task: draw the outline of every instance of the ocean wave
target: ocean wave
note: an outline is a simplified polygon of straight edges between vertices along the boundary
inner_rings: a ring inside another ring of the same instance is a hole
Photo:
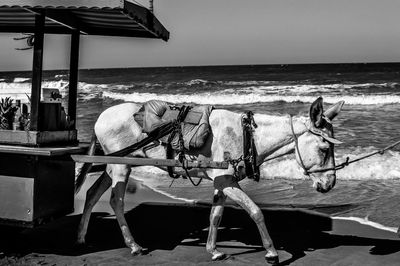
[[[356,88],[396,88],[399,84],[395,82],[387,82],[375,83],[371,82],[365,83],[343,83],[321,84],[313,84],[309,83],[303,84],[297,81],[280,81],[258,80],[232,81],[211,81],[200,79],[195,79],[187,82],[181,83],[189,86],[194,85],[198,85],[210,83],[217,84],[222,86],[243,87],[253,86],[258,87],[263,87],[266,89],[277,90],[288,89],[292,88],[295,89],[302,88],[306,89],[310,88],[312,89],[316,88],[337,89],[341,90],[346,89],[346,90]]]
[[[218,83],[230,86],[263,86],[271,84],[275,84],[278,82],[272,81],[260,81],[250,80],[248,81],[224,81],[218,82]]]
[[[333,219],[340,220],[345,220],[354,221],[364,225],[366,225],[382,230],[388,231],[390,232],[397,233],[397,228],[395,227],[391,227],[387,226],[371,221],[366,218],[352,217],[332,217]]]
[[[21,82],[17,83],[13,82],[12,83],[4,82],[0,82],[0,98],[11,97],[11,98],[16,100],[17,99],[22,101],[23,102],[29,102],[28,94],[29,96],[31,92],[31,83],[29,82]],[[68,85],[68,82],[61,80],[59,81],[48,81],[42,82],[42,87],[45,88],[55,88],[59,89],[62,96],[64,97],[66,92],[66,89]]]
[[[362,89],[373,88],[388,88],[392,89],[399,85],[398,83],[373,83],[351,84],[345,84],[340,83],[336,84],[295,84],[277,85],[279,84],[271,85],[259,84],[251,86],[242,86],[241,88],[237,88],[237,90],[247,92],[264,92],[266,93],[271,92],[275,93],[296,94],[309,94],[317,92],[333,94],[350,93],[355,90],[362,91]]]
[[[355,163],[351,164],[343,169],[337,171],[337,180],[387,180],[400,179],[400,153],[396,151],[388,151],[382,155],[376,155]],[[294,158],[294,155],[288,155],[288,156],[274,160],[269,161],[263,164],[260,169],[262,179],[274,179],[278,178],[304,180],[308,178],[303,173],[303,171]],[[350,160],[369,153],[378,149],[371,147],[365,148],[358,148],[350,150],[342,150],[336,151],[336,163],[338,164],[346,161],[346,156],[350,157]],[[135,168],[135,172],[140,173],[147,173],[160,176],[161,179],[168,175],[166,172],[155,167],[146,166]]]
[[[131,93],[123,93],[104,91],[103,96],[113,99],[142,103],[152,99],[165,101],[179,104],[180,103],[189,103],[209,105],[229,105],[242,104],[265,103],[282,101],[283,102],[294,102],[313,103],[318,95],[312,96],[308,95],[260,95],[260,93],[246,93],[248,94],[234,93],[227,91],[217,92],[213,93],[209,92],[194,94],[168,94],[146,93],[139,93],[135,92]],[[342,100],[351,105],[378,105],[395,104],[400,103],[400,95],[361,95],[338,95],[336,96],[324,95],[324,102],[332,104]]]
[[[167,183],[172,181],[166,172],[159,169],[159,168],[148,166],[143,166],[141,167],[137,167],[133,168],[130,177],[137,181],[139,181],[148,188],[154,191],[176,200],[180,200],[189,203],[194,203],[194,200],[180,197],[177,196],[172,193],[169,193],[163,189],[157,189],[158,185]]]
[[[208,83],[209,81],[201,79],[195,79],[184,83],[186,85],[190,86],[204,84]]]
[[[162,93],[154,92],[160,90],[167,91],[162,88],[162,84],[145,82],[139,86],[136,84],[95,84],[79,82],[78,87],[78,91],[81,99],[86,100],[101,96],[117,100],[131,101],[141,103],[153,99],[162,100],[175,103],[187,103],[217,105],[228,105],[261,103],[278,102],[290,102],[312,103],[318,95],[324,96],[324,102],[333,104],[343,99],[349,105],[379,105],[396,104],[400,103],[400,93],[379,93],[378,89],[376,93],[362,93],[362,90],[348,90],[354,88],[368,88],[372,86],[390,88],[398,86],[398,83],[373,83],[351,84],[329,84],[325,85],[297,84],[278,85],[273,82],[263,81],[245,81],[241,82],[229,81],[220,86],[200,92],[197,90],[193,93],[192,89],[187,89],[179,87],[172,87],[168,89],[168,93]],[[13,82],[8,82],[0,81],[0,95],[19,96],[30,93],[31,87],[31,82],[24,82],[30,78],[15,78]],[[43,87],[52,88],[58,88],[61,92],[65,92],[69,82],[62,79],[57,81],[43,81]],[[210,81],[199,79],[189,80],[187,84],[191,85],[209,83]],[[153,88],[151,92],[145,92],[147,88]],[[230,85],[241,85],[238,87],[233,87]],[[61,78],[66,75],[60,75]]]
[[[15,82],[10,83],[6,82],[0,82],[0,93],[11,93],[15,92],[22,93],[30,93],[31,87],[31,83],[25,83],[19,82],[15,83]],[[46,81],[42,82],[42,87],[49,88],[57,88],[61,90],[65,90],[65,89],[68,84],[68,82],[63,80],[58,80],[60,81]]]
[[[0,97],[11,97],[14,99],[20,99],[24,101],[28,99],[26,95],[30,95],[31,91],[31,82],[0,82]],[[80,94],[88,94],[81,97],[85,99],[85,96],[90,97],[94,96],[91,94],[96,91],[100,91],[106,88],[106,85],[100,85],[88,84],[83,82],[79,82],[78,86],[78,90]],[[59,89],[63,97],[64,97],[68,87],[69,82],[64,80],[60,80],[56,81],[46,81],[42,82],[42,88],[54,88]]]
[[[13,83],[20,83],[25,82],[30,80],[32,78],[24,78],[16,77],[18,78],[14,78]]]
[[[354,163],[342,169],[337,171],[336,175],[339,180],[379,180],[400,179],[400,166],[398,162],[400,161],[400,153],[396,151],[388,151],[381,155],[376,155]],[[268,179],[280,178],[291,179],[306,179],[301,168],[297,163],[293,155],[290,155],[285,157],[265,163],[260,169],[262,177]],[[367,154],[378,149],[371,147],[366,148],[360,148],[349,150],[336,150],[336,165],[346,161],[347,156],[351,160]]]

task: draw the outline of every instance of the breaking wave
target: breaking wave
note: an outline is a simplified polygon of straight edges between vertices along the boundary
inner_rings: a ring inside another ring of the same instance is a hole
[[[400,179],[400,166],[398,162],[400,161],[400,152],[396,151],[388,151],[381,155],[375,155],[364,160],[351,164],[343,169],[337,171],[337,178],[341,180],[375,180]],[[263,178],[270,179],[278,178],[293,179],[306,179],[307,177],[303,175],[303,171],[294,159],[294,155],[289,155],[287,157],[267,162],[261,168],[261,174]],[[345,161],[347,156],[352,159],[365,155],[378,149],[371,147],[367,148],[358,148],[346,151],[336,150],[336,163],[339,164]]]
[[[351,164],[343,169],[337,171],[337,178],[340,180],[387,180],[400,179],[400,164],[398,163],[400,160],[400,152],[396,151],[388,151],[381,155],[376,155],[355,163]],[[288,155],[286,157],[266,162],[261,167],[261,177],[265,179],[274,179],[278,178],[289,179],[299,179],[297,180],[307,179],[308,177],[304,176],[301,168],[297,163],[293,155]],[[372,147],[367,148],[357,148],[350,150],[336,150],[336,163],[338,164],[345,161],[348,155],[351,159],[367,154],[378,149]],[[143,173],[148,173],[160,176],[161,180],[168,174],[158,168],[147,166],[149,167],[138,167],[133,171]]]
[[[14,99],[19,99],[25,102],[29,101],[27,95],[30,95],[31,91],[31,83],[26,81],[31,79],[21,78],[14,78],[14,82],[0,82],[0,97],[11,97]],[[61,94],[65,93],[66,89],[68,85],[68,82],[63,80],[57,81],[48,81],[42,82],[42,88],[57,88],[60,90]]]
[[[378,229],[387,231],[395,233],[397,232],[397,228],[395,227],[391,227],[383,225],[382,224],[371,221],[366,218],[352,217],[332,217],[332,219],[341,220],[345,220],[354,221],[364,225],[369,225],[367,226],[373,227]]]
[[[30,80],[32,78],[24,78],[16,77],[18,78],[14,78],[13,83],[20,83],[25,82]]]
[[[140,93],[136,92],[130,93],[122,93],[105,91],[102,96],[114,99],[142,103],[152,99],[176,103],[191,103],[198,104],[221,105],[250,104],[254,103],[285,102],[295,102],[312,103],[318,95],[263,95],[259,93],[237,93],[226,91],[213,93],[209,92],[194,94],[171,94],[149,93]],[[337,95],[336,96],[324,95],[324,102],[333,104],[339,101],[344,100],[346,104],[357,105],[378,105],[395,104],[400,103],[400,95],[364,95]]]
[[[20,82],[8,82],[0,81],[0,97],[11,97],[14,99],[19,99],[23,101],[28,101],[27,95],[30,95],[31,91],[31,82],[23,82],[27,80],[20,78]],[[78,92],[81,99],[86,100],[97,97],[103,92],[101,91],[105,89],[109,86],[101,83],[100,85],[94,84],[90,84],[83,82],[79,82],[78,87]],[[69,82],[65,80],[60,80],[56,81],[46,81],[42,82],[42,88],[55,88],[59,89],[63,97],[64,97],[68,87]]]
[[[318,95],[324,96],[324,101],[331,104],[343,100],[349,105],[384,105],[400,103],[400,92],[398,83],[373,83],[351,84],[328,84],[324,85],[302,84],[287,84],[283,85],[273,81],[211,81],[200,79],[193,80],[165,85],[160,83],[120,84],[95,84],[79,82],[78,91],[81,100],[89,100],[96,97],[104,97],[112,99],[142,103],[152,99],[161,100],[176,103],[185,103],[219,105],[229,105],[280,102],[287,102],[312,103]],[[30,93],[31,85],[28,78],[15,78],[12,82],[0,81],[0,97],[11,96],[18,98],[26,98],[26,94]],[[68,81],[61,79],[56,81],[43,81],[43,87],[58,88],[62,92],[66,91]],[[56,75],[61,78],[66,75]],[[212,84],[211,87],[204,86]]]

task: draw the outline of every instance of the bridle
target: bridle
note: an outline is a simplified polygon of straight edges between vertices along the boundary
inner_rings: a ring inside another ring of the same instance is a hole
[[[334,171],[342,169],[351,164],[365,159],[374,155],[378,154],[382,155],[387,150],[389,150],[400,144],[400,141],[395,142],[383,148],[362,156],[354,158],[355,159],[350,160],[350,158],[346,157],[345,161],[333,167],[321,169],[307,170],[302,159],[299,149],[298,144],[298,138],[294,131],[292,116],[290,116],[290,122],[292,134],[295,142],[295,151],[298,155],[301,167],[303,168],[305,175],[309,176],[313,173],[327,172],[328,171],[334,170]],[[316,135],[320,136],[333,145],[341,143],[341,142],[334,138],[329,137],[327,134],[318,129],[312,128],[308,128],[308,131]],[[330,125],[331,123],[328,118],[324,117],[325,121],[326,120]]]
[[[303,169],[304,173],[304,175],[309,176],[313,173],[330,171],[331,170],[336,170],[344,168],[347,165],[343,165],[348,164],[348,160],[343,164],[340,165],[328,168],[320,169],[308,170],[305,166],[304,162],[300,153],[298,142],[298,138],[294,131],[293,122],[292,116],[290,114],[289,118],[291,129],[295,144],[295,151],[297,154],[299,159],[300,165]],[[334,143],[341,143],[341,142],[335,139],[330,137],[325,133],[318,129],[314,128],[308,128],[308,132],[312,133],[312,134],[320,136],[330,143],[330,144],[334,145]]]

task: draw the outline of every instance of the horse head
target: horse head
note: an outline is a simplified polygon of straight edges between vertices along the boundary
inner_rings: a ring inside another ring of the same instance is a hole
[[[320,97],[310,105],[309,120],[307,124],[308,130],[303,134],[298,137],[296,148],[296,160],[306,173],[313,181],[313,185],[317,190],[318,192],[325,193],[329,191],[335,186],[336,180],[336,176],[334,152],[334,144],[340,144],[341,142],[334,138],[333,126],[331,121],[335,118],[342,108],[344,101],[341,101],[332,106],[326,111],[323,110],[323,101],[322,97]]]

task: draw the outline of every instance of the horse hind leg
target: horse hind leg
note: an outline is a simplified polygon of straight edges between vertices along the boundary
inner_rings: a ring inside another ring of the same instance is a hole
[[[215,189],[214,194],[213,205],[210,214],[210,224],[207,242],[206,246],[206,250],[212,255],[212,260],[220,260],[225,258],[227,256],[223,253],[216,249],[216,245],[217,233],[220,222],[223,214],[224,206],[226,198],[222,191]]]
[[[85,202],[84,208],[81,219],[79,225],[78,230],[77,245],[81,245],[85,243],[85,238],[92,210],[95,205],[103,194],[111,185],[111,179],[109,175],[104,171],[96,181],[90,188],[87,192]]]
[[[223,189],[224,194],[226,195],[238,204],[245,210],[246,210],[257,226],[263,243],[264,247],[268,253],[264,256],[268,263],[274,264],[278,264],[279,260],[277,252],[273,245],[272,240],[268,232],[265,224],[264,217],[260,209],[250,198],[246,193],[241,190],[239,186],[235,187],[236,186],[230,186]]]
[[[132,255],[136,255],[143,254],[147,252],[147,250],[143,248],[135,242],[133,238],[124,215],[124,199],[126,188],[127,183],[131,170],[128,166],[124,165],[112,165],[112,179],[113,179],[111,196],[110,200],[110,204],[114,211],[122,233],[126,246],[130,248]]]

